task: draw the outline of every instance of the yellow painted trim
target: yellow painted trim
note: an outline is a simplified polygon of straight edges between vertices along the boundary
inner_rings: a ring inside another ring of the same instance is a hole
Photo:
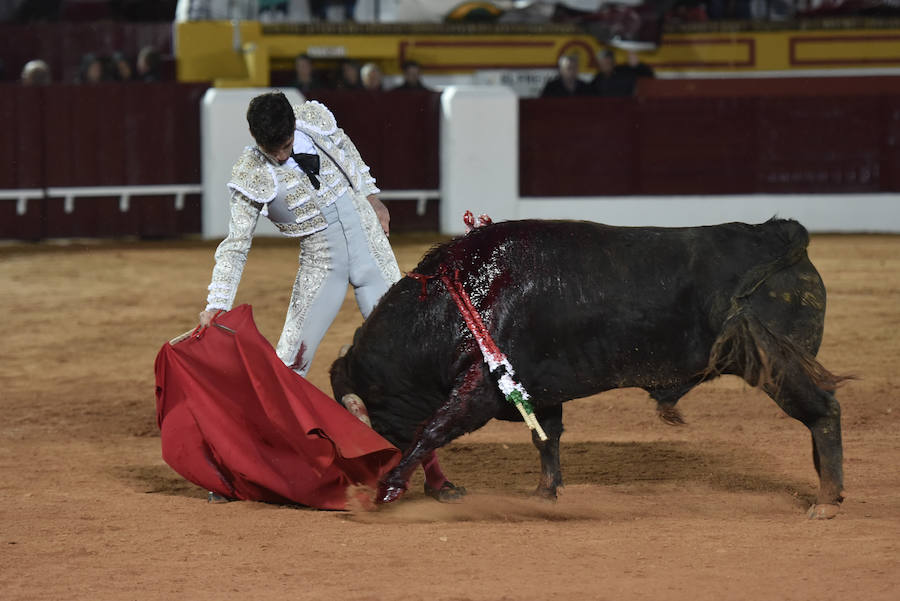
[[[183,81],[215,81],[217,85],[269,85],[269,69],[289,70],[296,55],[306,52],[319,60],[347,57],[362,61],[375,61],[388,74],[398,73],[401,60],[412,58],[420,62],[427,74],[463,74],[486,69],[554,69],[561,54],[574,53],[579,55],[584,73],[596,71],[596,55],[603,47],[592,37],[572,30],[542,33],[458,33],[451,35],[436,33],[265,33],[259,22],[240,22],[237,38],[230,22],[186,22],[176,26],[176,52],[178,80]],[[842,30],[699,33],[666,34],[657,52],[641,54],[641,59],[661,73],[696,72],[741,72],[880,67],[900,67],[900,29],[862,30]],[[624,53],[617,50],[617,60],[624,61]],[[236,40],[241,50],[234,50]]]

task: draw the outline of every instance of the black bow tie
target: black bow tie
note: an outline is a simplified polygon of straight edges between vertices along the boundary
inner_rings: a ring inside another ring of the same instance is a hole
[[[320,167],[320,158],[318,154],[300,153],[291,155],[298,165],[307,175],[315,189],[320,189],[320,183],[317,177]]]

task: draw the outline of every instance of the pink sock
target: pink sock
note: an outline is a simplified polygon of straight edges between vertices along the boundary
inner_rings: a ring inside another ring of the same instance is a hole
[[[441,468],[435,451],[431,451],[423,460],[421,464],[424,470],[426,483],[430,488],[438,490],[443,486],[447,479]]]

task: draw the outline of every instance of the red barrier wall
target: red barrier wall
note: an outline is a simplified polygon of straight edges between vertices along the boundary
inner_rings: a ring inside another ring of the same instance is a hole
[[[527,99],[520,102],[520,193],[524,196],[585,196],[647,194],[852,193],[900,191],[900,78],[852,78],[841,82],[818,79],[801,88],[796,83],[756,81],[757,94],[747,82],[732,85],[731,94],[720,80],[642,82],[637,98]],[[0,84],[0,117],[7,126],[0,140],[0,189],[114,185],[197,184],[201,182],[199,112],[204,85],[161,83],[149,84],[53,85],[42,89]],[[439,94],[400,92],[373,93],[323,90],[312,96],[328,105],[366,158],[382,189],[439,189]],[[173,197],[132,199],[130,211],[120,212],[116,198],[76,199],[74,213],[65,214],[63,198],[29,200],[26,215],[16,215],[16,200],[0,200],[0,238],[32,239],[83,236],[173,236],[200,232],[200,198],[190,195],[183,211],[175,210]],[[416,215],[414,201],[391,201],[393,222],[397,229],[438,229],[437,203],[429,202],[426,216]]]
[[[10,126],[10,135],[0,136],[0,189],[177,184],[198,184],[201,180],[200,157],[199,104],[206,86],[174,83],[134,84],[63,85],[29,88],[11,84],[0,86],[0,119]],[[188,195],[183,210],[175,209],[174,197],[132,197],[129,212],[119,211],[118,198],[76,198],[73,213],[65,213],[63,197],[28,200],[26,214],[16,214],[16,200],[0,200],[0,238],[36,239],[49,237],[170,236],[200,231],[200,196]]]
[[[404,91],[372,92],[352,90],[315,90],[309,97],[326,105],[335,115],[338,125],[348,133],[375,176],[379,187],[386,190],[413,189],[437,189],[439,185],[439,149],[440,93],[424,91]]]
[[[0,136],[0,189],[14,189],[97,186],[200,184],[200,102],[207,86],[175,83],[111,84],[89,85],[55,85],[34,89],[13,84],[0,85],[0,117],[8,126],[9,135]],[[341,127],[352,137],[383,190],[439,188],[438,161],[439,93],[381,93],[325,91],[315,97],[332,109]],[[175,208],[174,197],[131,197],[129,211],[120,211],[118,197],[76,198],[73,213],[65,213],[63,197],[29,200],[25,215],[17,215],[15,199],[0,200],[0,238],[36,239],[54,237],[174,236],[201,232],[200,196],[190,194],[182,211]],[[426,215],[416,214],[416,200],[390,201],[394,230],[437,230],[439,209],[434,201],[428,203]]]
[[[638,98],[527,99],[520,102],[520,195],[525,196],[563,196],[790,193],[859,193],[900,191],[900,78],[810,78],[806,80],[642,80]]]
[[[440,93],[424,91],[402,91],[370,92],[362,90],[335,90],[321,89],[310,93],[309,97],[326,105],[334,114],[338,124],[351,138],[376,179],[376,183],[382,190],[437,190],[439,186],[439,149]],[[427,203],[424,216],[417,213],[417,201],[394,199],[387,201],[391,214],[391,227],[393,231],[434,231],[439,229],[439,214],[438,203],[432,200]]]

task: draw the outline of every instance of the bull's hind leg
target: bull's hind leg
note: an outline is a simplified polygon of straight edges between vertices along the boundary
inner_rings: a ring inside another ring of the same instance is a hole
[[[532,440],[540,455],[542,470],[540,479],[534,494],[539,497],[551,500],[556,500],[558,487],[562,485],[562,481],[559,450],[560,438],[563,431],[562,414],[562,404],[538,410],[536,416],[547,436],[547,440],[542,442],[536,432],[532,431]]]
[[[840,405],[833,394],[817,387],[805,374],[796,371],[785,375],[779,386],[771,385],[765,386],[765,390],[788,415],[802,422],[811,432],[814,465],[819,477],[819,489],[816,502],[810,509],[808,514],[809,518],[832,518],[838,513],[839,505],[843,499],[842,442],[840,421],[841,413]]]
[[[493,384],[486,375],[484,365],[479,362],[458,376],[456,383],[447,400],[418,432],[397,466],[380,480],[376,499],[376,503],[389,503],[400,497],[406,490],[409,479],[416,467],[435,450],[464,434],[480,428],[498,413],[498,394],[493,388]]]

